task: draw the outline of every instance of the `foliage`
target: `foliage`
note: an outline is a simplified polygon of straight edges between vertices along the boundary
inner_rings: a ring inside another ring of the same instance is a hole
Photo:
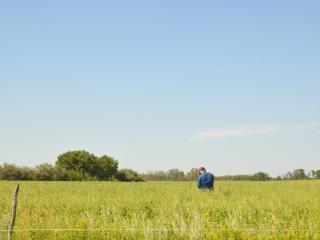
[[[42,180],[47,181],[56,180],[57,178],[57,172],[56,168],[53,165],[46,163],[42,164],[41,164],[37,166],[36,167],[36,176],[35,176],[37,180]]]
[[[1,167],[0,165],[0,179],[3,180],[32,180],[36,179],[35,173],[36,173],[35,169],[30,168],[26,167],[19,167],[13,164],[4,163]]]
[[[69,151],[59,156],[55,166],[46,163],[33,167],[22,167],[6,163],[0,166],[0,180],[38,180],[45,181],[64,180],[62,181],[71,180],[75,181],[90,180],[110,180],[117,172],[118,166],[118,162],[109,156],[104,155],[100,157],[97,157],[93,154],[86,151]]]
[[[120,181],[131,182],[139,182],[143,181],[143,177],[140,175],[135,171],[131,169],[124,169],[120,170],[116,173],[115,178]]]
[[[56,163],[57,168],[62,170],[66,172],[69,177],[69,180],[92,180],[96,179],[101,180],[107,180],[112,178],[112,176],[116,174],[118,166],[118,162],[112,158],[105,155],[101,157],[97,157],[93,154],[86,151],[70,151],[60,155]]]
[[[176,168],[165,171],[151,171],[141,174],[131,169],[123,169],[118,172],[118,162],[111,157],[105,155],[98,157],[91,153],[81,150],[83,151],[69,151],[58,156],[55,166],[46,163],[33,167],[22,167],[6,163],[0,166],[0,180],[31,180],[54,181],[56,180],[69,181],[67,180],[76,181],[110,180],[115,179],[119,181],[190,181],[195,181],[198,176],[198,168],[193,168],[185,174],[184,172]],[[315,179],[320,179],[320,170],[312,170],[306,174],[304,169],[296,169],[291,172],[287,172],[285,175],[272,178],[267,173],[263,172],[248,175],[234,175],[216,176],[216,180],[247,181],[290,180]]]
[[[292,178],[295,179],[306,179],[307,177],[305,173],[305,170],[303,169],[297,169],[293,170],[292,174]]]
[[[83,231],[28,231],[16,232],[13,239],[17,240],[32,239],[60,240],[79,239],[93,240],[126,239],[183,239],[187,240],[192,239],[216,240],[225,239],[312,239],[319,240],[320,235],[320,181],[274,181],[262,182],[244,181],[240,182],[228,181],[217,181],[214,192],[203,192],[196,189],[194,182],[144,182],[131,184],[120,182],[20,182],[20,188],[15,229],[79,229]],[[12,196],[16,182],[0,181],[1,206],[0,219],[0,229],[7,229],[12,205]],[[90,231],[85,229],[112,229],[109,231]],[[5,239],[7,232],[1,232],[0,239]]]
[[[271,179],[269,175],[267,173],[261,172],[259,172],[253,175],[253,180],[258,181],[266,181]]]
[[[143,178],[146,180],[151,181],[168,181],[167,176],[166,172],[165,172],[161,170],[159,171],[147,171],[147,172],[143,174]]]
[[[187,172],[186,176],[186,180],[193,181],[195,181],[198,177],[199,176],[199,172],[198,168],[193,168],[188,172]]]
[[[170,169],[167,171],[148,171],[148,172],[144,174],[144,179],[152,181],[182,181],[186,180],[186,176],[185,176],[184,172],[178,169]]]
[[[167,175],[168,180],[175,181],[181,181],[186,180],[185,177],[184,172],[179,170],[180,169],[171,169],[167,172],[166,176]]]
[[[116,161],[112,158],[106,155],[103,155],[97,159],[97,164],[96,175],[99,180],[109,180],[117,173],[118,167],[118,162]]]

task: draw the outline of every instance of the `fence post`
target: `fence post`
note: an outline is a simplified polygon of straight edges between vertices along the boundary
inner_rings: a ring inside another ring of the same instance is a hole
[[[17,201],[19,189],[19,184],[17,184],[14,194],[13,205],[12,210],[10,223],[8,231],[7,240],[11,240],[12,235],[13,231],[13,228],[15,223],[16,215]]]

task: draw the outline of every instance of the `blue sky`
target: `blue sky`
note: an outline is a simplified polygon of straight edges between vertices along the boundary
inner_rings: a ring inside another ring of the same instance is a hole
[[[253,173],[261,170],[277,175],[295,168],[320,169],[320,66],[320,3],[316,1],[157,1],[58,1],[49,2],[39,1],[18,1],[1,3],[0,12],[0,163],[6,162],[31,166],[45,162],[54,163],[58,154],[68,150],[83,149],[99,154],[108,154],[119,160],[120,166],[139,170],[179,168],[185,170],[204,165],[217,175],[243,173]]]

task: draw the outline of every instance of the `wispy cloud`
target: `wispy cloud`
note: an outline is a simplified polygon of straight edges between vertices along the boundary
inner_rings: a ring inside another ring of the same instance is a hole
[[[258,135],[270,133],[281,132],[291,130],[300,130],[312,128],[320,126],[320,123],[307,123],[303,124],[297,124],[275,125],[268,124],[262,125],[257,125],[241,126],[235,127],[217,128],[213,128],[199,131],[195,135],[191,140],[196,141],[205,140],[218,139],[238,137],[254,135]]]

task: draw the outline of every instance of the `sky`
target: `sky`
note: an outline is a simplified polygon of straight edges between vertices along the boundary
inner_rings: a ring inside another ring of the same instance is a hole
[[[228,1],[124,1],[2,1],[0,9],[0,164],[5,162],[28,166],[32,166],[46,162],[54,164],[58,155],[66,151],[83,149],[99,155],[107,154],[118,160],[121,168],[131,168],[141,171],[177,168],[187,171],[193,167],[204,166],[216,175],[235,174],[248,174],[263,171],[275,176],[297,168],[320,170],[320,1],[238,1],[234,0]]]

